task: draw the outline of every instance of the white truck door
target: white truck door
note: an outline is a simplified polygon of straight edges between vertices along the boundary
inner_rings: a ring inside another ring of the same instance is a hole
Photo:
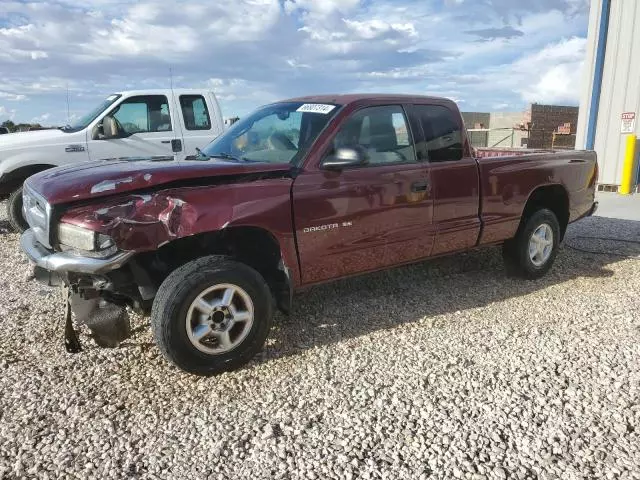
[[[207,94],[193,93],[176,93],[176,102],[181,114],[180,118],[183,135],[184,155],[196,155],[196,148],[202,149],[215,138],[222,133],[222,125],[219,110],[217,103],[212,103]]]
[[[166,95],[153,94],[132,96],[124,100],[106,114],[99,122],[93,132],[88,132],[88,147],[90,160],[129,157],[168,156],[175,156],[174,151],[182,151],[184,147],[181,140],[180,129],[176,118],[179,114],[171,109],[169,100]],[[106,117],[113,118],[111,133],[104,136],[104,122]]]

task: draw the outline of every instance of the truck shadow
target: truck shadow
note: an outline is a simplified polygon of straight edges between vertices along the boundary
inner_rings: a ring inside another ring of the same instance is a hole
[[[581,277],[601,278],[604,283],[615,273],[607,266],[630,257],[640,257],[640,222],[599,217],[590,217],[570,225],[562,248],[551,271],[544,278],[534,281],[510,278],[503,267],[500,248],[489,248],[371,274],[316,287],[297,295],[294,301],[294,310],[289,318],[279,314],[264,353],[255,360],[259,362],[297,354],[307,349],[335,343],[424,319],[431,319],[425,326],[451,321],[437,316],[480,307],[522,296]]]

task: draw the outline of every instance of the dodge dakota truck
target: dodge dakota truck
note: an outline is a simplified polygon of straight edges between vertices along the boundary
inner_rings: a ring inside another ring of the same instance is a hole
[[[110,95],[92,110],[70,125],[61,128],[9,134],[0,137],[0,197],[8,197],[7,214],[13,230],[24,231],[27,226],[22,213],[22,183],[32,174],[57,166],[88,161],[126,157],[163,157],[180,161],[196,153],[196,148],[205,146],[222,133],[224,126],[219,104],[213,92],[205,90],[183,89],[158,89],[120,92]]]
[[[22,248],[35,265],[35,278],[49,285],[60,285],[68,291],[66,340],[69,351],[80,349],[70,311],[78,323],[87,325],[98,345],[115,346],[129,335],[127,308],[150,315],[154,337],[164,356],[184,371],[208,376],[246,364],[262,347],[269,332],[275,308],[289,314],[295,292],[315,284],[490,245],[502,245],[503,256],[511,271],[527,279],[539,278],[551,268],[568,224],[593,213],[598,168],[594,151],[541,152],[474,158],[460,114],[454,102],[440,98],[394,95],[341,95],[297,98],[266,105],[237,122],[189,161],[182,162],[136,161],[97,162],[49,169],[27,179],[24,190],[24,213],[30,227],[21,237]]]

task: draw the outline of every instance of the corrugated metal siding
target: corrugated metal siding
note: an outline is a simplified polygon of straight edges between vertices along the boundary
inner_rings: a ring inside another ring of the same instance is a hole
[[[640,135],[640,78],[640,7],[637,0],[616,0],[611,2],[611,7],[601,95],[599,103],[598,117],[596,129],[595,146],[600,166],[600,176],[599,183],[619,185],[621,180],[626,135],[621,134],[621,113],[626,112],[636,112],[636,135]],[[578,148],[584,148],[588,117],[588,108],[593,88],[593,80],[599,18],[602,6],[602,0],[592,0],[584,78],[577,141]],[[632,52],[636,52],[635,59]]]

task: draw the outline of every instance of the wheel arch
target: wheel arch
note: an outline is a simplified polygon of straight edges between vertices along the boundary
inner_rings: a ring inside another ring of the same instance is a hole
[[[138,254],[135,258],[135,263],[148,273],[147,278],[140,278],[145,272],[137,271],[136,283],[143,284],[151,283],[154,289],[158,287],[158,279],[163,280],[172,271],[188,262],[207,255],[225,255],[249,266],[262,275],[270,289],[280,310],[288,314],[291,308],[294,285],[292,277],[291,265],[287,265],[285,253],[277,237],[265,228],[253,226],[230,226],[216,231],[199,233],[175,239],[163,245],[156,251]]]
[[[3,190],[8,194],[24,182],[26,179],[35,174],[48,169],[56,167],[56,165],[44,163],[36,163],[38,164],[24,165],[4,173],[2,177]]]
[[[560,241],[564,238],[569,221],[570,211],[569,195],[565,187],[560,184],[551,184],[538,187],[531,192],[524,206],[519,227],[520,228],[525,224],[530,215],[541,209],[546,208],[552,211],[557,217],[560,228]]]

